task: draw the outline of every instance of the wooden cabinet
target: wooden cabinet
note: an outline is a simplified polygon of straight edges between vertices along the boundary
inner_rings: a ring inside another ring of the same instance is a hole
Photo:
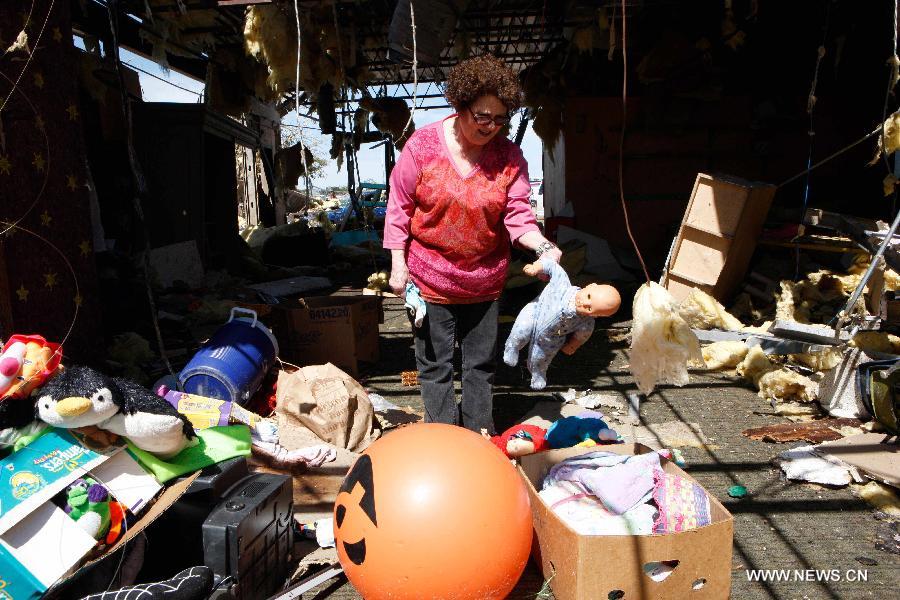
[[[678,234],[673,244],[661,282],[678,301],[689,295],[692,288],[699,288],[721,301],[727,300],[744,276],[776,190],[776,186],[722,175],[710,175],[699,173]]]

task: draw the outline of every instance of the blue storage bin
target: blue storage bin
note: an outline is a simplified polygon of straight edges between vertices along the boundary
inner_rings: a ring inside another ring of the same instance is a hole
[[[256,311],[234,307],[228,320],[194,356],[181,372],[179,378],[185,392],[244,405],[258,389],[265,374],[273,364],[278,354],[278,342],[268,328],[258,320]]]

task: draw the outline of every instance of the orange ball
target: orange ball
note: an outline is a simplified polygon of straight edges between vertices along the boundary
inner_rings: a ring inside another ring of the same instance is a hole
[[[474,432],[459,427],[429,423],[402,428],[375,442],[362,454],[344,480],[335,503],[334,529],[339,559],[350,581],[365,599],[477,599],[504,598],[514,588],[528,560],[532,539],[532,517],[526,488],[510,461],[489,441]]]

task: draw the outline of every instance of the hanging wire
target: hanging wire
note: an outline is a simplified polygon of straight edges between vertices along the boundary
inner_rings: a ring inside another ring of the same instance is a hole
[[[42,198],[48,183],[51,164],[51,156],[49,140],[44,126],[39,129],[44,139],[44,151],[46,158],[44,168],[44,177],[39,190],[32,202],[20,216],[7,224],[8,226],[0,232],[0,238],[14,228],[28,216]],[[20,94],[31,109],[37,120],[40,114],[26,93],[20,88],[13,88]],[[0,76],[12,84],[12,80],[1,71]]]
[[[36,51],[37,51],[46,26],[55,4],[55,0],[51,0],[48,10],[36,40],[26,62],[13,85],[13,87],[0,106],[0,114],[2,112],[28,68]]]
[[[622,46],[623,60],[622,111],[622,122],[619,143],[618,177],[619,181],[619,193],[625,221],[626,230],[634,248],[648,283],[651,281],[647,267],[632,232],[624,194],[624,144],[626,131],[627,113],[627,59],[626,26],[627,19],[626,0],[622,0]]]
[[[793,182],[819,167],[827,163],[855,147],[861,143],[877,135],[882,134],[883,130],[883,121],[874,130],[823,159],[811,166],[779,183],[776,187],[780,189],[788,184]]]
[[[300,43],[301,37],[301,32],[299,14],[298,0],[294,0],[294,6],[296,30],[296,55],[295,78],[295,100],[294,105],[299,119],[300,111],[300,88],[299,83],[301,51]],[[304,143],[301,130],[298,135],[300,146],[301,161],[303,168],[306,181],[307,197],[307,202],[309,199],[309,171],[306,156],[306,147]]]
[[[826,2],[824,22],[822,29],[822,39],[820,44],[817,48],[817,56],[812,80],[807,102],[808,126],[808,156],[801,210],[797,236],[802,236],[804,232],[803,219],[807,209],[810,192],[810,176],[813,157],[815,129],[814,124],[814,111],[817,100],[816,93],[820,68],[823,59],[826,54],[826,46],[830,17],[830,3]],[[800,248],[795,247],[795,264],[794,279],[799,278],[800,262]]]
[[[851,317],[856,303],[862,294],[875,270],[881,266],[883,255],[889,245],[893,243],[895,233],[900,225],[900,212],[896,211],[897,190],[895,184],[893,194],[892,213],[895,213],[892,222],[876,252],[872,257],[870,263],[844,307],[829,323],[835,323],[836,330],[844,325]],[[893,173],[887,156],[885,140],[885,123],[887,119],[887,109],[890,96],[893,88],[897,82],[897,69],[900,65],[900,60],[897,55],[897,0],[893,4],[892,53],[887,62],[889,68],[883,108],[881,126],[875,130],[881,133],[882,158],[889,177]]]
[[[168,357],[159,323],[156,301],[150,281],[150,233],[144,216],[142,202],[149,194],[146,181],[134,148],[131,100],[127,94],[119,51],[118,0],[108,0],[107,11],[112,39],[111,52],[119,86],[122,113],[125,121],[126,135],[126,145],[130,169],[135,189],[132,195],[132,205],[143,233],[145,245],[142,255],[143,277],[150,311],[150,315],[160,355],[171,377],[177,382],[176,387],[181,391],[181,384]]]
[[[418,81],[417,70],[418,65],[417,60],[416,35],[416,28],[413,4],[413,0],[410,0],[410,14],[412,37],[412,49],[413,53],[412,62],[413,79],[412,106],[408,120],[401,132],[400,137],[408,139],[407,132],[410,125],[413,121],[413,117],[416,110],[416,98]]]
[[[881,126],[881,137],[882,148],[885,148],[885,123],[887,119],[887,115],[889,100],[893,89],[897,82],[898,72],[900,68],[900,59],[897,54],[897,35],[898,17],[897,0],[894,0],[893,4],[892,35],[892,53],[887,62],[889,67],[888,72],[888,80],[885,92],[883,107]],[[887,176],[892,176],[893,172],[886,152],[882,151],[882,158],[887,172]],[[892,214],[896,212],[897,193],[895,181],[892,197]]]
[[[55,253],[59,255],[72,277],[75,293],[75,298],[80,298],[80,289],[76,273],[70,262],[63,251],[50,241],[39,234],[29,229],[16,224],[0,220],[0,225],[7,225],[6,231],[13,229],[20,231],[32,236],[50,247]],[[69,338],[74,328],[79,312],[79,302],[72,302],[75,306],[71,322],[67,328],[62,340],[59,342],[60,346],[52,356],[60,355],[64,346]],[[33,378],[39,377],[41,373],[34,373]]]

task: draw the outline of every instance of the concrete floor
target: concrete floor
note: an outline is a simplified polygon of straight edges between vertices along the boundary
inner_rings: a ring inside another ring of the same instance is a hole
[[[848,489],[832,489],[786,481],[770,460],[780,452],[803,443],[775,444],[749,440],[741,435],[743,429],[782,422],[754,392],[729,375],[694,373],[690,384],[682,388],[664,388],[650,396],[641,407],[641,418],[650,424],[676,420],[699,423],[712,448],[683,448],[688,471],[735,515],[732,590],[732,599],[840,599],[897,598],[900,585],[900,556],[875,549],[876,530],[889,526],[869,506],[852,496]],[[495,414],[498,430],[509,426],[529,410],[537,400],[548,400],[550,392],[575,388],[623,394],[636,388],[628,371],[625,341],[615,342],[627,328],[627,323],[612,323],[600,329],[574,357],[558,356],[550,370],[548,388],[540,393],[531,392],[520,370],[501,366],[496,380]],[[385,320],[381,335],[381,362],[368,371],[363,383],[397,405],[422,409],[418,389],[400,386],[400,371],[416,370],[408,322],[398,300],[385,300]],[[839,570],[842,581],[787,581],[762,583],[748,580],[747,570]],[[359,598],[357,592],[341,577],[302,596],[303,600]],[[541,588],[544,578],[531,563],[510,598],[534,598]],[[739,501],[728,497],[727,488],[736,484],[745,485],[751,495]],[[868,582],[847,581],[845,572],[863,570]],[[504,340],[508,324],[500,330]]]

